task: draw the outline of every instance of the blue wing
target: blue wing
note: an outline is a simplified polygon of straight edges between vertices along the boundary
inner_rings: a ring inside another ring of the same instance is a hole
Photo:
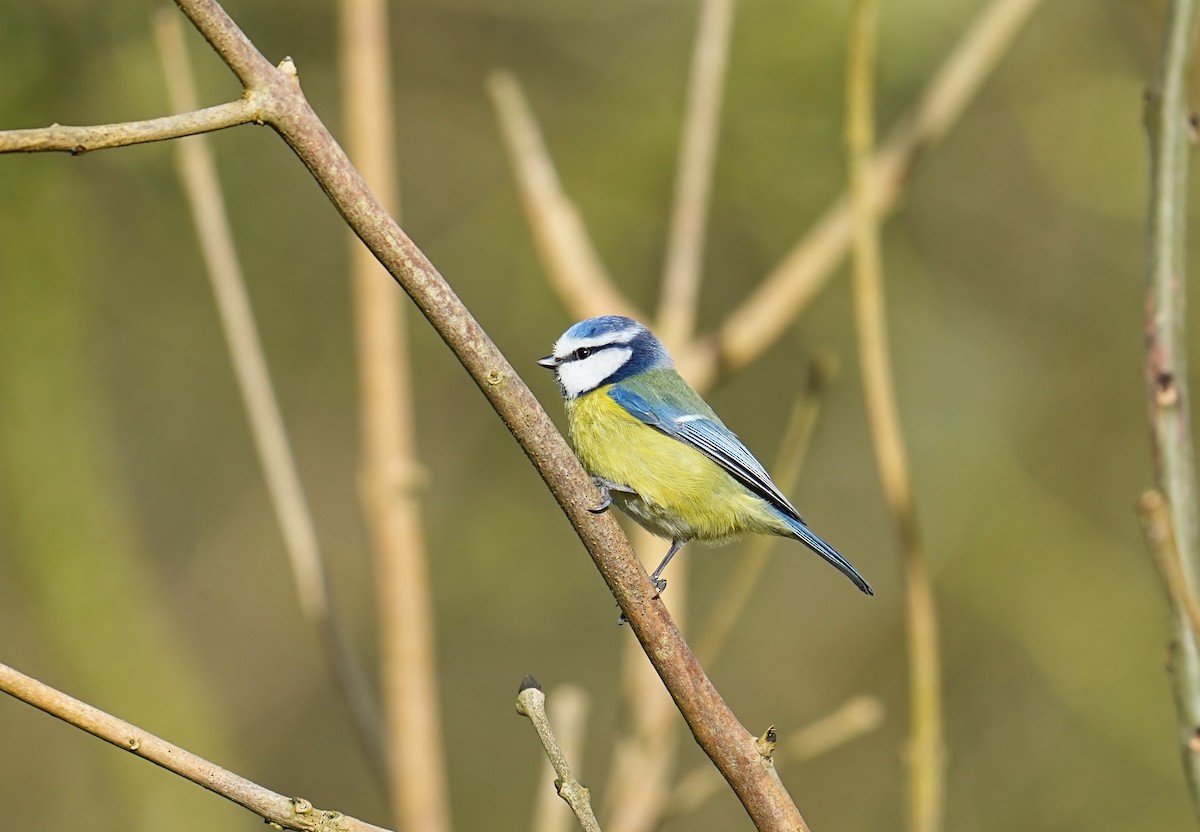
[[[617,384],[608,391],[608,395],[629,413],[644,423],[698,450],[720,466],[745,487],[771,504],[786,516],[803,523],[799,513],[773,482],[761,464],[734,433],[729,430],[702,401],[694,407],[685,409],[660,401],[652,403],[625,385]]]
[[[615,384],[607,393],[617,404],[643,423],[694,448],[719,465],[740,483],[777,509],[783,516],[799,540],[837,568],[867,595],[874,595],[873,589],[849,561],[808,528],[796,509],[772,481],[763,467],[737,436],[724,426],[705,402],[676,375],[676,387],[672,402],[645,388],[652,401],[631,389],[629,383]]]

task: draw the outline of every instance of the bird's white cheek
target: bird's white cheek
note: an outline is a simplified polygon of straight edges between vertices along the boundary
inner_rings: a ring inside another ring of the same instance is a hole
[[[568,398],[573,398],[599,386],[625,364],[632,355],[632,350],[624,347],[602,349],[585,359],[566,362],[558,368],[559,379]]]

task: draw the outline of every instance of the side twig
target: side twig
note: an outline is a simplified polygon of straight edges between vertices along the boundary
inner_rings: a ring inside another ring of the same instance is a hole
[[[77,156],[90,151],[179,138],[249,123],[263,124],[257,102],[248,94],[239,100],[195,111],[143,121],[91,126],[68,126],[56,124],[46,128],[4,131],[0,133],[0,153],[27,152],[67,152]]]
[[[354,726],[376,774],[384,783],[387,763],[376,705],[364,674],[352,652],[336,614],[323,556],[274,391],[236,251],[212,155],[203,136],[195,136],[177,144],[178,169],[193,216],[235,373],[276,516],[281,529],[302,612],[320,637],[330,672],[348,706]],[[172,106],[182,110],[195,110],[196,96],[178,15],[168,11],[155,16],[155,31]]]
[[[1200,522],[1188,383],[1186,315],[1186,244],[1190,118],[1187,85],[1196,30],[1196,0],[1172,0],[1167,11],[1165,35],[1157,73],[1145,99],[1145,124],[1149,140],[1150,190],[1148,213],[1148,271],[1145,330],[1146,345],[1145,378],[1154,465],[1159,492],[1165,496],[1178,550],[1183,582],[1182,593],[1194,597],[1200,589]],[[1175,640],[1171,665],[1179,722],[1179,744],[1194,808],[1200,815],[1200,653],[1185,610],[1175,606]]]
[[[1144,537],[1156,569],[1162,579],[1166,593],[1173,609],[1184,614],[1190,627],[1193,638],[1200,639],[1200,604],[1188,587],[1167,503],[1162,493],[1156,490],[1148,490],[1139,500],[1138,509]]]
[[[249,810],[270,823],[285,829],[303,832],[387,832],[387,830],[337,812],[317,809],[306,799],[281,795],[237,775],[139,728],[69,696],[10,667],[0,664],[0,690],[61,720],[195,783]]]
[[[600,827],[593,812],[590,801],[590,791],[579,782],[573,773],[563,749],[555,735],[546,714],[545,704],[546,698],[540,684],[531,676],[527,676],[521,685],[516,702],[517,712],[530,720],[538,734],[549,762],[556,776],[554,783],[557,793],[569,805],[585,832],[600,832]]]
[[[876,697],[859,695],[847,701],[834,712],[780,740],[774,754],[777,767],[803,763],[830,752],[866,734],[876,730],[882,725],[884,713],[882,705]],[[694,812],[720,789],[720,781],[709,768],[696,768],[679,779],[664,808],[663,820]]]
[[[847,134],[851,204],[854,223],[854,289],[860,364],[867,410],[882,486],[898,532],[903,568],[909,675],[910,721],[907,753],[909,828],[912,832],[937,832],[941,827],[944,792],[944,763],[940,661],[935,602],[912,491],[905,446],[897,410],[887,336],[882,263],[877,216],[871,193],[870,165],[874,135],[874,86],[876,9],[874,0],[854,0],[852,5],[847,82]]]
[[[583,749],[589,705],[589,695],[579,686],[566,684],[555,687],[546,698],[547,718],[551,726],[556,726],[555,734],[565,759],[583,759]],[[532,832],[565,832],[571,817],[570,808],[541,786],[536,795],[531,828]],[[546,765],[548,780],[557,776],[548,758]]]
[[[349,239],[360,386],[362,460],[360,488],[376,561],[381,680],[386,728],[386,744],[391,764],[389,789],[396,826],[405,829],[445,832],[451,828],[439,705],[432,595],[420,501],[424,476],[418,460],[415,417],[406,322],[400,295],[370,251],[351,235]],[[346,133],[349,154],[384,206],[395,214],[399,200],[394,158],[392,74],[389,47],[391,32],[385,0],[343,0],[341,5],[343,98],[346,106]]]

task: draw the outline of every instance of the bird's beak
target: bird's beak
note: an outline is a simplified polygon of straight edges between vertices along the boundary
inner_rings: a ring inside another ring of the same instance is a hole
[[[537,360],[537,364],[542,367],[553,370],[557,368],[561,362],[557,357],[552,354]]]

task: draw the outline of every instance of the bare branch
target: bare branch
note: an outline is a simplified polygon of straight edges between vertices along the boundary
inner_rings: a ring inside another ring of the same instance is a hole
[[[589,698],[586,692],[578,686],[566,684],[555,687],[546,698],[547,719],[550,725],[556,726],[555,734],[564,757],[568,760],[581,760],[583,756],[583,744],[589,707]],[[551,795],[543,784],[537,791],[531,828],[535,832],[564,832],[571,816],[569,805]],[[557,776],[551,761],[546,759],[547,778],[551,779]]]
[[[90,151],[179,138],[253,122],[261,124],[262,120],[257,103],[251,94],[235,101],[191,112],[142,121],[92,126],[67,126],[55,124],[46,128],[0,131],[0,153],[31,152],[67,152],[77,156]]]
[[[551,284],[572,316],[580,319],[606,314],[640,317],[632,304],[616,289],[599,258],[576,207],[563,190],[537,124],[516,78],[508,71],[495,71],[489,76],[487,86],[500,122],[525,209],[537,247]]]
[[[218,766],[135,726],[106,713],[0,663],[0,691],[16,698],[116,746],[185,778],[257,814],[266,821],[286,829],[304,832],[388,832],[381,828],[338,812],[315,809],[307,800],[280,795]]]
[[[579,782],[572,771],[568,760],[547,718],[545,707],[545,696],[540,686],[532,676],[528,676],[522,683],[516,702],[517,712],[529,719],[536,729],[549,762],[556,776],[554,784],[559,796],[569,805],[585,832],[600,832],[600,827],[593,812],[590,801],[590,791]]]

